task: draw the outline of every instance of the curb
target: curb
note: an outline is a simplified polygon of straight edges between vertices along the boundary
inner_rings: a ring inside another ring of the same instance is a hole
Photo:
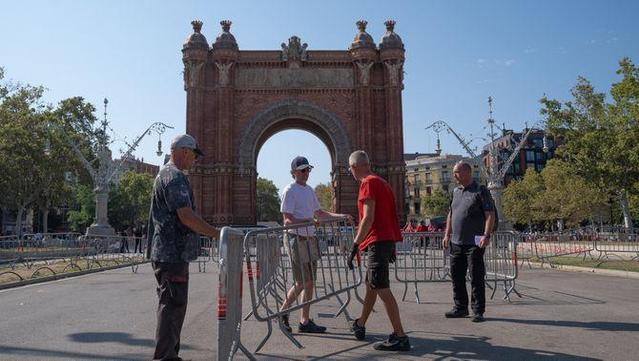
[[[551,265],[547,263],[529,262],[521,263],[520,267],[528,263],[533,266],[538,268],[542,268],[562,271],[567,272],[592,273],[607,276],[620,277],[624,278],[639,279],[639,272],[627,271],[605,269],[588,267],[571,266],[565,265],[555,264]]]
[[[15,288],[33,284],[41,283],[84,275],[94,273],[115,269],[134,266],[134,265],[139,266],[150,262],[148,261],[144,262],[124,264],[105,267],[74,272],[65,273],[32,279],[28,279],[12,283],[4,284],[0,284],[0,290]]]

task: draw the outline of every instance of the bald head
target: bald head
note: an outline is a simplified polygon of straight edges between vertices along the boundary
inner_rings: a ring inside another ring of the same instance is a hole
[[[453,171],[453,174],[458,183],[465,187],[472,183],[472,167],[468,162],[464,161],[460,161],[455,164]]]

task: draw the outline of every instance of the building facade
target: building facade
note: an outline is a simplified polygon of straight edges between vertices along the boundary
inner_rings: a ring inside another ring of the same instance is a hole
[[[520,179],[524,176],[527,169],[533,169],[539,173],[545,167],[547,160],[553,158],[560,139],[546,136],[544,130],[538,129],[533,129],[529,135],[525,143],[520,149],[519,154],[514,160],[504,177],[504,186],[507,186],[511,181]],[[495,139],[494,144],[499,150],[500,159],[503,161],[507,160],[511,155],[513,150],[521,140],[528,129],[525,129],[521,132],[515,132],[512,130],[504,130],[501,137]],[[482,157],[482,161],[487,168],[490,163],[489,149],[490,143],[483,147]]]
[[[453,176],[453,169],[455,164],[462,160],[466,161],[472,165],[473,169],[473,178],[479,182],[481,180],[480,167],[480,160],[457,155],[443,154],[438,153],[410,154],[405,154],[406,179],[405,186],[405,210],[409,218],[421,218],[423,213],[422,202],[424,198],[429,196],[438,190],[450,194],[457,185]]]

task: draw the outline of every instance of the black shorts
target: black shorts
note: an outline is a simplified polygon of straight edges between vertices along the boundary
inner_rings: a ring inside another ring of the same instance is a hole
[[[395,241],[378,241],[367,246],[367,265],[366,282],[370,287],[372,289],[382,289],[389,288],[390,284],[389,277],[389,262],[391,257],[395,252]]]

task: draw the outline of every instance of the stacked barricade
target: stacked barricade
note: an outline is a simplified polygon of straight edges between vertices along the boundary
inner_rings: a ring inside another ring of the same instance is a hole
[[[290,226],[250,230],[245,234],[243,242],[243,254],[247,272],[251,305],[251,314],[257,321],[266,323],[267,333],[256,349],[256,353],[264,346],[272,334],[272,322],[276,322],[284,335],[297,347],[303,347],[285,328],[282,321],[283,316],[309,305],[332,298],[337,300],[339,307],[333,316],[337,317],[342,314],[349,319],[346,308],[351,299],[351,292],[359,286],[362,280],[360,267],[350,270],[347,265],[353,238],[353,227],[344,220],[332,220],[318,223],[307,223]],[[234,318],[229,323],[229,315],[241,312],[241,302],[231,296],[241,298],[241,260],[236,259],[237,249],[237,236],[241,231],[229,228],[221,237],[219,261],[220,269],[220,285],[218,306],[218,343],[218,349],[226,351],[218,353],[218,359],[228,359],[239,349],[248,356],[253,357],[241,344],[239,331],[242,321]],[[291,288],[303,289],[313,284],[313,292],[302,297],[302,302],[297,297],[286,310],[281,309]],[[239,279],[231,279],[230,272],[239,273]],[[233,338],[221,337],[221,333],[233,333]],[[219,318],[223,309],[224,319]]]
[[[518,277],[518,260],[517,247],[520,238],[519,234],[512,232],[495,232],[492,237],[491,241],[484,254],[484,258],[486,270],[486,283],[492,290],[491,299],[493,298],[498,287],[498,285],[502,285],[504,294],[503,298],[510,301],[510,294],[514,292],[518,297],[522,297],[520,293],[516,290],[516,281]]]

